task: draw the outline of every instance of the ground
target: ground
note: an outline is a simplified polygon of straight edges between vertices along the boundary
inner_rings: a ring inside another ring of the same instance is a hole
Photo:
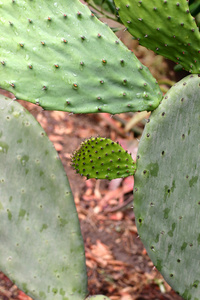
[[[113,116],[105,114],[74,115],[63,112],[53,112],[45,111],[34,105],[21,101],[20,103],[26,107],[37,119],[44,128],[59,154],[69,179],[73,193],[81,225],[81,229],[85,244],[86,262],[88,273],[88,290],[91,295],[99,293],[109,296],[113,300],[152,300],[160,299],[164,300],[181,299],[165,282],[150,260],[137,233],[133,208],[133,196],[132,192],[134,181],[132,176],[122,180],[105,181],[86,180],[75,173],[70,164],[70,156],[83,140],[92,136],[110,137],[114,141],[118,141],[136,158],[138,144],[148,113],[142,115],[130,113]],[[140,46],[136,42],[131,40],[127,33],[121,32],[121,37],[135,53],[143,64],[147,65],[160,84],[163,82],[163,91],[167,90],[172,81],[177,81],[178,77],[184,77],[183,73],[176,75],[173,70],[173,65]],[[18,290],[3,273],[0,273],[0,300],[6,300],[10,299],[29,300],[27,296]]]

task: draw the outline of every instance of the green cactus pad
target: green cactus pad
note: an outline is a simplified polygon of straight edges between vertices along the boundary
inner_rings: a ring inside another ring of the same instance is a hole
[[[169,90],[160,106],[153,112],[151,117],[146,125],[140,144],[138,152],[137,169],[135,177],[134,200],[134,208],[138,231],[150,257],[158,270],[159,270],[170,285],[174,289],[185,299],[196,300],[200,299],[200,262],[199,258],[200,250],[200,141],[200,76],[194,75],[190,75],[182,80]]]
[[[91,178],[102,179],[109,179],[109,180],[117,178],[126,177],[134,174],[136,167],[135,163],[132,158],[130,154],[126,151],[118,144],[107,138],[98,137],[96,138],[91,138],[83,142],[78,150],[74,152],[71,161],[73,166],[77,173],[87,177],[87,179]]]
[[[75,113],[108,112],[112,114],[131,111],[153,110],[158,106],[162,96],[158,85],[148,69],[140,63],[133,53],[126,48],[108,27],[97,19],[88,8],[77,0],[40,1],[20,0],[13,1],[1,0],[0,9],[0,87],[12,92],[17,98],[29,101],[39,105],[48,110],[60,110]]]
[[[116,5],[121,19],[132,35],[137,38],[140,44],[152,50],[156,53],[164,56],[180,64],[188,71],[192,73],[200,73],[200,34],[194,19],[189,12],[188,1],[184,0],[150,0],[143,0],[139,1],[133,0],[115,0]]]
[[[50,299],[63,300],[84,300],[87,294],[87,280],[84,253],[84,248],[74,201],[64,169],[54,148],[43,130],[30,113],[26,111],[22,106],[10,99],[5,101],[4,96],[0,96],[0,212],[0,269],[26,293],[36,300]]]

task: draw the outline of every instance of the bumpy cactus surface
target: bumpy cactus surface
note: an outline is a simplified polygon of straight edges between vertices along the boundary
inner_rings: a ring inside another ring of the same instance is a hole
[[[134,174],[136,167],[135,163],[132,158],[130,154],[123,149],[120,145],[107,138],[98,137],[89,139],[83,142],[78,150],[73,154],[72,159],[72,165],[77,172],[78,173],[88,178],[105,179],[123,178]]]
[[[113,114],[118,113],[132,111],[153,110],[158,106],[162,96],[159,87],[147,68],[141,64],[134,54],[125,47],[109,28],[95,17],[88,8],[76,0],[47,1],[43,0],[39,2],[27,0],[20,0],[14,1],[2,0],[0,7],[0,43],[1,47],[0,56],[0,87],[13,92],[17,98],[26,100],[42,106],[44,109],[68,111],[74,113],[109,112]]]
[[[162,274],[169,284],[185,299],[195,300],[199,299],[200,291],[200,262],[199,258],[200,240],[200,157],[199,153],[200,129],[200,76],[195,75],[191,75],[182,80],[169,90],[159,107],[153,113],[146,126],[139,146],[137,164],[137,169],[135,177],[134,208],[137,224],[139,234],[147,250],[149,255],[156,267]]]
[[[132,35],[137,38],[140,44],[152,50],[158,54],[162,55],[182,65],[187,70],[192,73],[200,73],[200,34],[194,19],[189,12],[188,0],[143,0],[139,1],[133,0],[115,0],[116,5],[121,19]]]
[[[74,201],[64,169],[55,150],[41,127],[29,112],[25,111],[23,107],[10,99],[6,101],[2,95],[0,101],[0,190],[1,194],[0,201],[0,269],[24,291],[34,299],[83,300],[87,294],[87,280],[84,255],[84,248]]]

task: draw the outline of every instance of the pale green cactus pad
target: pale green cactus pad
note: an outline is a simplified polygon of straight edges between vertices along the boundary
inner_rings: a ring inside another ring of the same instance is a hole
[[[84,300],[87,294],[87,280],[84,253],[84,248],[74,201],[64,169],[54,148],[43,130],[30,113],[17,103],[0,96],[0,221],[0,269],[26,293],[36,300],[52,299],[61,300]]]
[[[188,1],[184,0],[125,0],[115,0],[116,5],[121,19],[132,35],[137,38],[140,44],[152,50],[156,53],[164,56],[180,64],[188,71],[192,73],[200,73],[200,33],[194,19],[191,15],[189,11]]]
[[[73,168],[80,174],[87,177],[87,179],[91,178],[102,179],[107,179],[124,178],[131,175],[135,174],[136,165],[131,156],[128,152],[123,149],[121,145],[118,144],[107,138],[97,137],[95,138],[91,138],[83,142],[78,150],[75,151],[71,159]]]
[[[200,76],[194,75],[190,75],[182,80],[169,90],[160,106],[154,111],[146,126],[139,146],[137,164],[137,169],[135,177],[134,200],[134,208],[138,231],[150,257],[156,267],[162,274],[171,287],[176,291],[185,299],[196,300],[200,299],[200,198],[200,85]]]
[[[107,25],[100,22],[90,11],[87,6],[76,0],[47,0],[41,0],[40,2],[27,0],[1,0],[0,5],[0,87],[10,91],[19,99],[27,100],[39,105],[48,110],[61,110],[73,113],[108,112],[112,114],[131,111],[153,110],[158,106],[162,96],[158,85],[148,69],[140,63],[133,53],[124,46]]]

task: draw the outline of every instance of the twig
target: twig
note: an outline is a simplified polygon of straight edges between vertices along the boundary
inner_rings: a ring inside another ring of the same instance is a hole
[[[169,79],[160,79],[162,80],[158,80],[158,84],[161,85],[167,85],[171,87],[176,83],[176,82]]]
[[[143,131],[143,129],[137,126],[134,127],[129,130],[132,131],[136,134],[139,135],[141,135]],[[118,116],[116,115],[114,115],[113,118],[114,119],[121,123],[124,127],[126,127],[127,121],[126,121]]]
[[[104,210],[105,213],[110,213],[123,210],[132,202],[133,202],[133,195],[131,195],[128,199],[121,204],[115,207]]]
[[[150,115],[151,114],[145,111],[139,113],[135,113],[134,115],[129,122],[128,121],[125,127],[125,132],[127,132],[133,128],[140,122],[144,119],[148,119]]]

